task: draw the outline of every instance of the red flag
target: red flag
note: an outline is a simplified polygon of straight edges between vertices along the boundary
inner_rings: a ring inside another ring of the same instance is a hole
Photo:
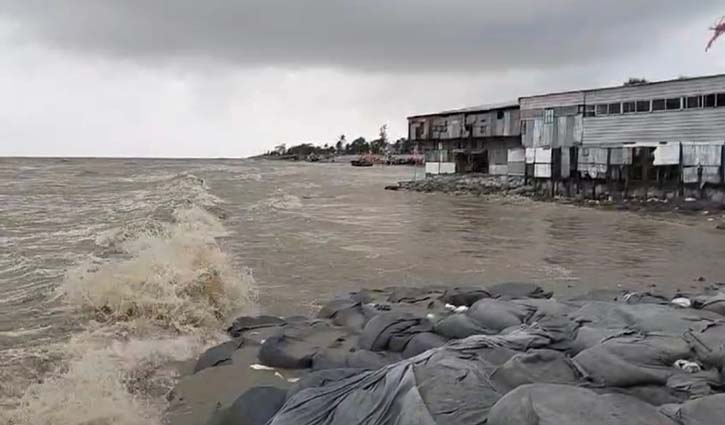
[[[725,16],[720,21],[710,28],[714,33],[706,48],[706,52],[711,48],[714,43],[721,35],[725,34]]]

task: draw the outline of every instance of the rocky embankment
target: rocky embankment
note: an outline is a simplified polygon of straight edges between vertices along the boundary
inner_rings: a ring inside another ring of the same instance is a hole
[[[717,425],[725,418],[725,394],[722,374],[725,358],[725,285],[706,286],[697,294],[679,294],[672,298],[651,293],[601,290],[566,300],[553,299],[552,294],[533,284],[509,283],[477,288],[401,287],[354,292],[325,303],[315,317],[239,317],[228,330],[230,341],[207,350],[198,360],[194,373],[182,379],[170,396],[170,424],[259,425],[342,425],[361,424],[496,425],[579,424],[602,425]]]
[[[629,211],[649,213],[671,213],[702,216],[704,221],[713,222],[716,230],[725,230],[725,204],[716,202],[691,198],[664,199],[651,197],[646,199],[634,198],[620,198],[616,199],[610,196],[602,196],[597,199],[587,198],[584,193],[575,194],[569,197],[559,195],[551,196],[550,192],[530,184],[526,185],[522,177],[493,176],[469,174],[465,175],[452,175],[430,176],[423,179],[412,181],[403,181],[393,185],[385,186],[386,190],[396,191],[400,190],[431,193],[437,192],[458,195],[496,195],[504,197],[524,197],[542,201],[615,210]]]
[[[468,174],[466,175],[443,175],[431,177],[413,181],[406,181],[400,182],[396,185],[385,186],[385,190],[405,190],[421,192],[435,192],[464,194],[464,193],[480,195],[491,194],[516,195],[533,196],[536,192],[534,186],[528,185],[524,185],[524,179],[520,177],[495,176]]]

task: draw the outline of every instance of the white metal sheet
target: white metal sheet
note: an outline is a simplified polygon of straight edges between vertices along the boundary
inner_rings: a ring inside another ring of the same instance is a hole
[[[551,163],[552,151],[550,148],[536,148],[535,151],[535,163],[546,163],[550,164]]]
[[[695,166],[699,165],[706,166],[720,166],[723,145],[695,145],[683,144],[683,165],[688,166]]]
[[[550,178],[551,176],[551,165],[550,163],[542,164],[537,163],[534,167],[534,176],[538,178]]]
[[[525,162],[525,149],[515,148],[513,149],[509,149],[508,152],[508,162]]]
[[[680,163],[680,143],[677,142],[659,145],[658,145],[654,153],[655,156],[653,165],[657,166],[662,165],[676,165]]]
[[[703,167],[702,178],[702,182],[720,183],[720,176],[719,167]],[[686,183],[698,183],[698,167],[684,167],[683,170],[683,181]]]

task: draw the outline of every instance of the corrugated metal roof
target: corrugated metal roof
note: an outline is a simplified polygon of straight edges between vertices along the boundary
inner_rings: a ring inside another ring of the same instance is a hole
[[[440,112],[409,116],[408,119],[415,118],[419,118],[433,116],[451,115],[463,113],[486,112],[501,109],[519,108],[519,104],[518,100],[512,100],[512,101],[479,105],[475,106],[449,110],[445,110]]]
[[[582,92],[588,93],[606,90],[616,89],[620,89],[624,87],[638,88],[670,83],[677,82],[683,82],[700,80],[704,79],[717,78],[725,76],[725,74],[713,74],[715,75],[710,75],[694,77],[684,77],[666,80],[656,81],[639,84],[636,84],[629,86],[620,85],[616,86],[607,86],[598,88],[594,88],[575,90],[570,90],[557,92],[553,92],[528,96],[523,96],[519,98],[519,100],[550,96],[572,94]]]

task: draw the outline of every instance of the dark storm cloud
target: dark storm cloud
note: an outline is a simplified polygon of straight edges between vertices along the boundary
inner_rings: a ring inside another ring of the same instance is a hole
[[[552,0],[491,1],[477,0],[185,0],[73,0],[49,2],[44,0],[0,0],[0,15],[15,23],[22,38],[40,41],[66,50],[141,61],[210,60],[249,66],[331,66],[381,71],[408,70],[502,70],[514,68],[547,68],[605,60],[638,52],[692,21],[721,14],[716,0],[689,2],[678,0],[628,0],[614,1]]]

